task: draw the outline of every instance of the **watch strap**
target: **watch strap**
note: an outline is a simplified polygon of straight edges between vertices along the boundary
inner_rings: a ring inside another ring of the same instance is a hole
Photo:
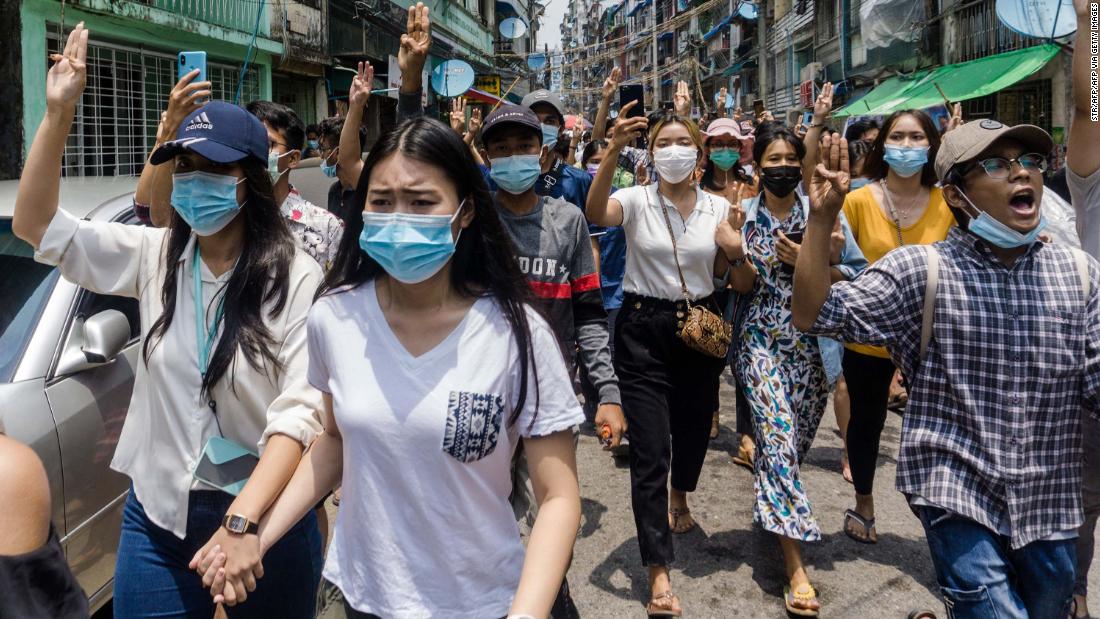
[[[252,521],[243,515],[235,514],[227,514],[223,519],[222,526],[232,533],[245,535],[250,534],[256,534],[258,531],[258,523]]]

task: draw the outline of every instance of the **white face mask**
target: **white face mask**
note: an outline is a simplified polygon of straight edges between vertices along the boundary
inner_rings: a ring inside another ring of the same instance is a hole
[[[698,158],[698,149],[693,146],[686,146],[675,145],[656,149],[653,156],[654,165],[659,176],[667,182],[675,184],[683,181],[696,169]]]

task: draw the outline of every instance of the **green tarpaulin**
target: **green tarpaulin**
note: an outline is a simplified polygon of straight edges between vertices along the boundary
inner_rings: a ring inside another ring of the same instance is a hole
[[[937,85],[952,103],[993,94],[1026,78],[1044,67],[1059,51],[1058,45],[1048,43],[1037,46],[991,56],[967,62],[947,65],[931,70],[919,71],[910,76],[889,78],[870,91],[867,95],[834,112],[832,118],[868,115],[886,115],[901,109],[922,109],[944,103],[944,98],[937,89]]]

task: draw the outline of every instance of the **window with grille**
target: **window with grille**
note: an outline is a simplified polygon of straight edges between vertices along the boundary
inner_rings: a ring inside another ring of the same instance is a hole
[[[89,43],[87,57],[87,84],[65,147],[62,169],[62,176],[120,176],[140,174],[144,162],[154,143],[161,112],[166,109],[169,94],[177,79],[176,54],[96,41]],[[207,78],[212,84],[213,98],[232,101],[236,95],[239,67],[207,60]],[[258,70],[251,65],[241,87],[241,102],[247,102],[260,97]],[[47,37],[48,52],[53,53],[60,51],[55,31]]]

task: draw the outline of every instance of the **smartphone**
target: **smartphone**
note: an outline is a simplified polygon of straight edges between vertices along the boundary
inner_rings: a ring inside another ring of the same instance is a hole
[[[792,232],[784,232],[785,236],[791,241],[797,244],[801,244],[804,237],[804,231],[796,231]],[[793,275],[795,270],[794,266],[783,263],[782,262],[780,265],[782,271],[789,275]],[[778,237],[778,228],[775,235]]]
[[[757,118],[761,117],[765,111],[764,102],[762,99],[755,99],[753,102],[754,113]]]
[[[630,85],[621,85],[619,89],[619,109],[622,110],[624,106],[633,101],[639,102],[627,112],[627,118],[634,117],[645,116],[644,101],[644,87],[640,84],[632,84]]]
[[[207,81],[207,70],[206,68],[207,56],[206,52],[198,51],[185,51],[178,54],[178,73],[177,80],[194,70],[199,68],[200,73],[192,82],[200,82]]]
[[[805,127],[809,128],[812,123],[813,116],[813,112],[808,111],[803,113],[802,118],[802,123]]]

